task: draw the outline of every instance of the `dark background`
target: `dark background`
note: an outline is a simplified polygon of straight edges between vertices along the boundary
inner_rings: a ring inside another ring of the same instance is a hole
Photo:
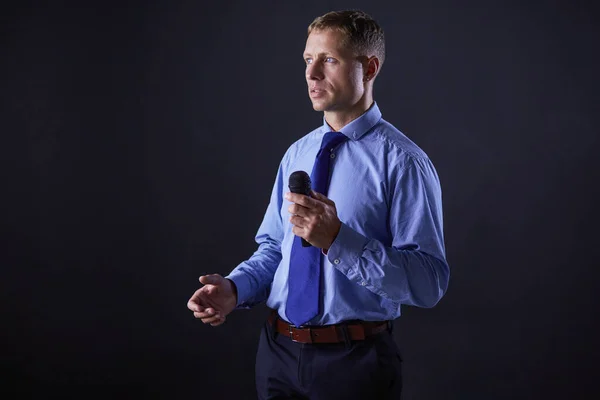
[[[443,189],[447,254],[452,273],[448,293],[434,309],[404,308],[395,332],[404,357],[405,399],[583,399],[598,396],[598,310],[598,183],[600,179],[598,69],[598,17],[591,2],[426,1],[182,2],[65,3],[4,5],[0,16],[1,154],[0,386],[14,398],[46,398],[56,395],[90,398],[131,394],[151,398],[254,399],[253,367],[259,330],[267,311],[264,307],[233,313],[223,327],[211,328],[194,319],[185,306],[203,273],[227,273],[255,250],[254,236],[264,212],[280,158],[291,143],[320,124],[322,116],[313,111],[306,93],[302,55],[307,25],[317,16],[334,9],[361,8],[379,21],[387,35],[387,58],[375,87],[375,96],[386,118],[428,152],[439,173]]]

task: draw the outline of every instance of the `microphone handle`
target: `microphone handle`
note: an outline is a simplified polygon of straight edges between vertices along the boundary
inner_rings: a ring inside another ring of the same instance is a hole
[[[300,189],[295,189],[295,190],[290,187],[290,191],[293,193],[298,193],[303,194],[310,197],[310,185],[309,187]],[[311,247],[312,245],[303,238],[301,238],[302,247]]]

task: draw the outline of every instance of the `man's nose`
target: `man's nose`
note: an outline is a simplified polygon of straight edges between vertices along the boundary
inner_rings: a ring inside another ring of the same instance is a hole
[[[306,76],[307,80],[321,80],[323,77],[323,73],[322,68],[318,62],[313,62],[315,63],[309,64],[307,65],[306,72]]]

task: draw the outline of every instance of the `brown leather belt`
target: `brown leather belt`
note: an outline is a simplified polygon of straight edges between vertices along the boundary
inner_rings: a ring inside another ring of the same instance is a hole
[[[292,325],[281,319],[276,311],[272,311],[268,319],[269,323],[274,326],[277,333],[289,337],[292,341],[302,343],[338,343],[346,341],[346,331],[348,340],[353,341],[363,340],[368,337],[382,332],[388,329],[390,325],[389,321],[382,321],[370,322],[364,321],[316,327],[305,327],[299,328]]]

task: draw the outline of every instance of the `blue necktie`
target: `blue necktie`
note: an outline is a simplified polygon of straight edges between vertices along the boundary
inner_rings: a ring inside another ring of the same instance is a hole
[[[291,251],[288,282],[288,294],[286,306],[286,314],[289,321],[296,326],[301,326],[318,314],[320,298],[319,293],[321,269],[321,249],[314,247],[302,247],[300,236],[295,236]],[[327,196],[329,182],[329,171],[330,161],[334,156],[332,152],[336,146],[348,138],[339,132],[327,132],[324,136],[311,175],[312,190]]]

